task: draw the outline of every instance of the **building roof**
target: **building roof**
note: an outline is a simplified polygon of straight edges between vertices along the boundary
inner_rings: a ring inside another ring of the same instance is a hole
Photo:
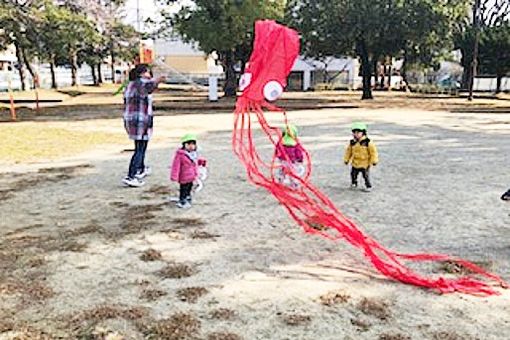
[[[193,44],[185,43],[179,39],[173,39],[171,40],[155,40],[154,45],[154,51],[157,56],[204,56],[207,54],[199,50],[197,44]]]

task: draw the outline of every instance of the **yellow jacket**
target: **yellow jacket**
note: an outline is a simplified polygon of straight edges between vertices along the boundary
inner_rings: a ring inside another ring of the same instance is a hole
[[[378,157],[378,153],[375,145],[370,139],[364,136],[359,140],[354,139],[350,141],[345,151],[344,158],[345,165],[351,162],[354,168],[362,168],[366,169],[373,165],[377,164],[379,160]]]

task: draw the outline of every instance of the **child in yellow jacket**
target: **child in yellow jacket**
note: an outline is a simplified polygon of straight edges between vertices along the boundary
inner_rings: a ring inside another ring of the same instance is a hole
[[[364,191],[371,192],[372,185],[370,181],[369,170],[371,166],[375,166],[378,162],[378,155],[376,147],[373,141],[370,140],[367,136],[367,126],[363,123],[357,122],[352,124],[352,132],[353,136],[346,148],[344,156],[344,162],[347,166],[350,162],[352,164],[351,173],[351,188],[354,189],[358,187],[357,179],[360,172],[365,180],[365,187]]]

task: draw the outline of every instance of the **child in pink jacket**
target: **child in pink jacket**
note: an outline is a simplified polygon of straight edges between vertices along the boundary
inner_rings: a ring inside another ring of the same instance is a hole
[[[171,168],[170,180],[180,183],[179,201],[176,203],[177,207],[186,209],[191,207],[192,200],[191,197],[191,193],[194,181],[198,178],[198,166],[197,139],[196,135],[192,134],[187,134],[181,139],[182,147],[176,151]]]

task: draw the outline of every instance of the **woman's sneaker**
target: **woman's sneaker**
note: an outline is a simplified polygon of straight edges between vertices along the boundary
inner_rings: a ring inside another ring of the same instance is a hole
[[[135,177],[136,178],[125,177],[122,181],[122,183],[130,187],[140,187],[144,185],[145,183],[141,180]]]
[[[191,208],[192,205],[191,204],[189,201],[183,201],[185,202],[179,201],[176,205],[178,208],[187,209]]]
[[[150,175],[152,172],[151,168],[148,166],[146,166],[142,172],[138,172],[135,176],[136,178],[141,180],[142,179]]]

